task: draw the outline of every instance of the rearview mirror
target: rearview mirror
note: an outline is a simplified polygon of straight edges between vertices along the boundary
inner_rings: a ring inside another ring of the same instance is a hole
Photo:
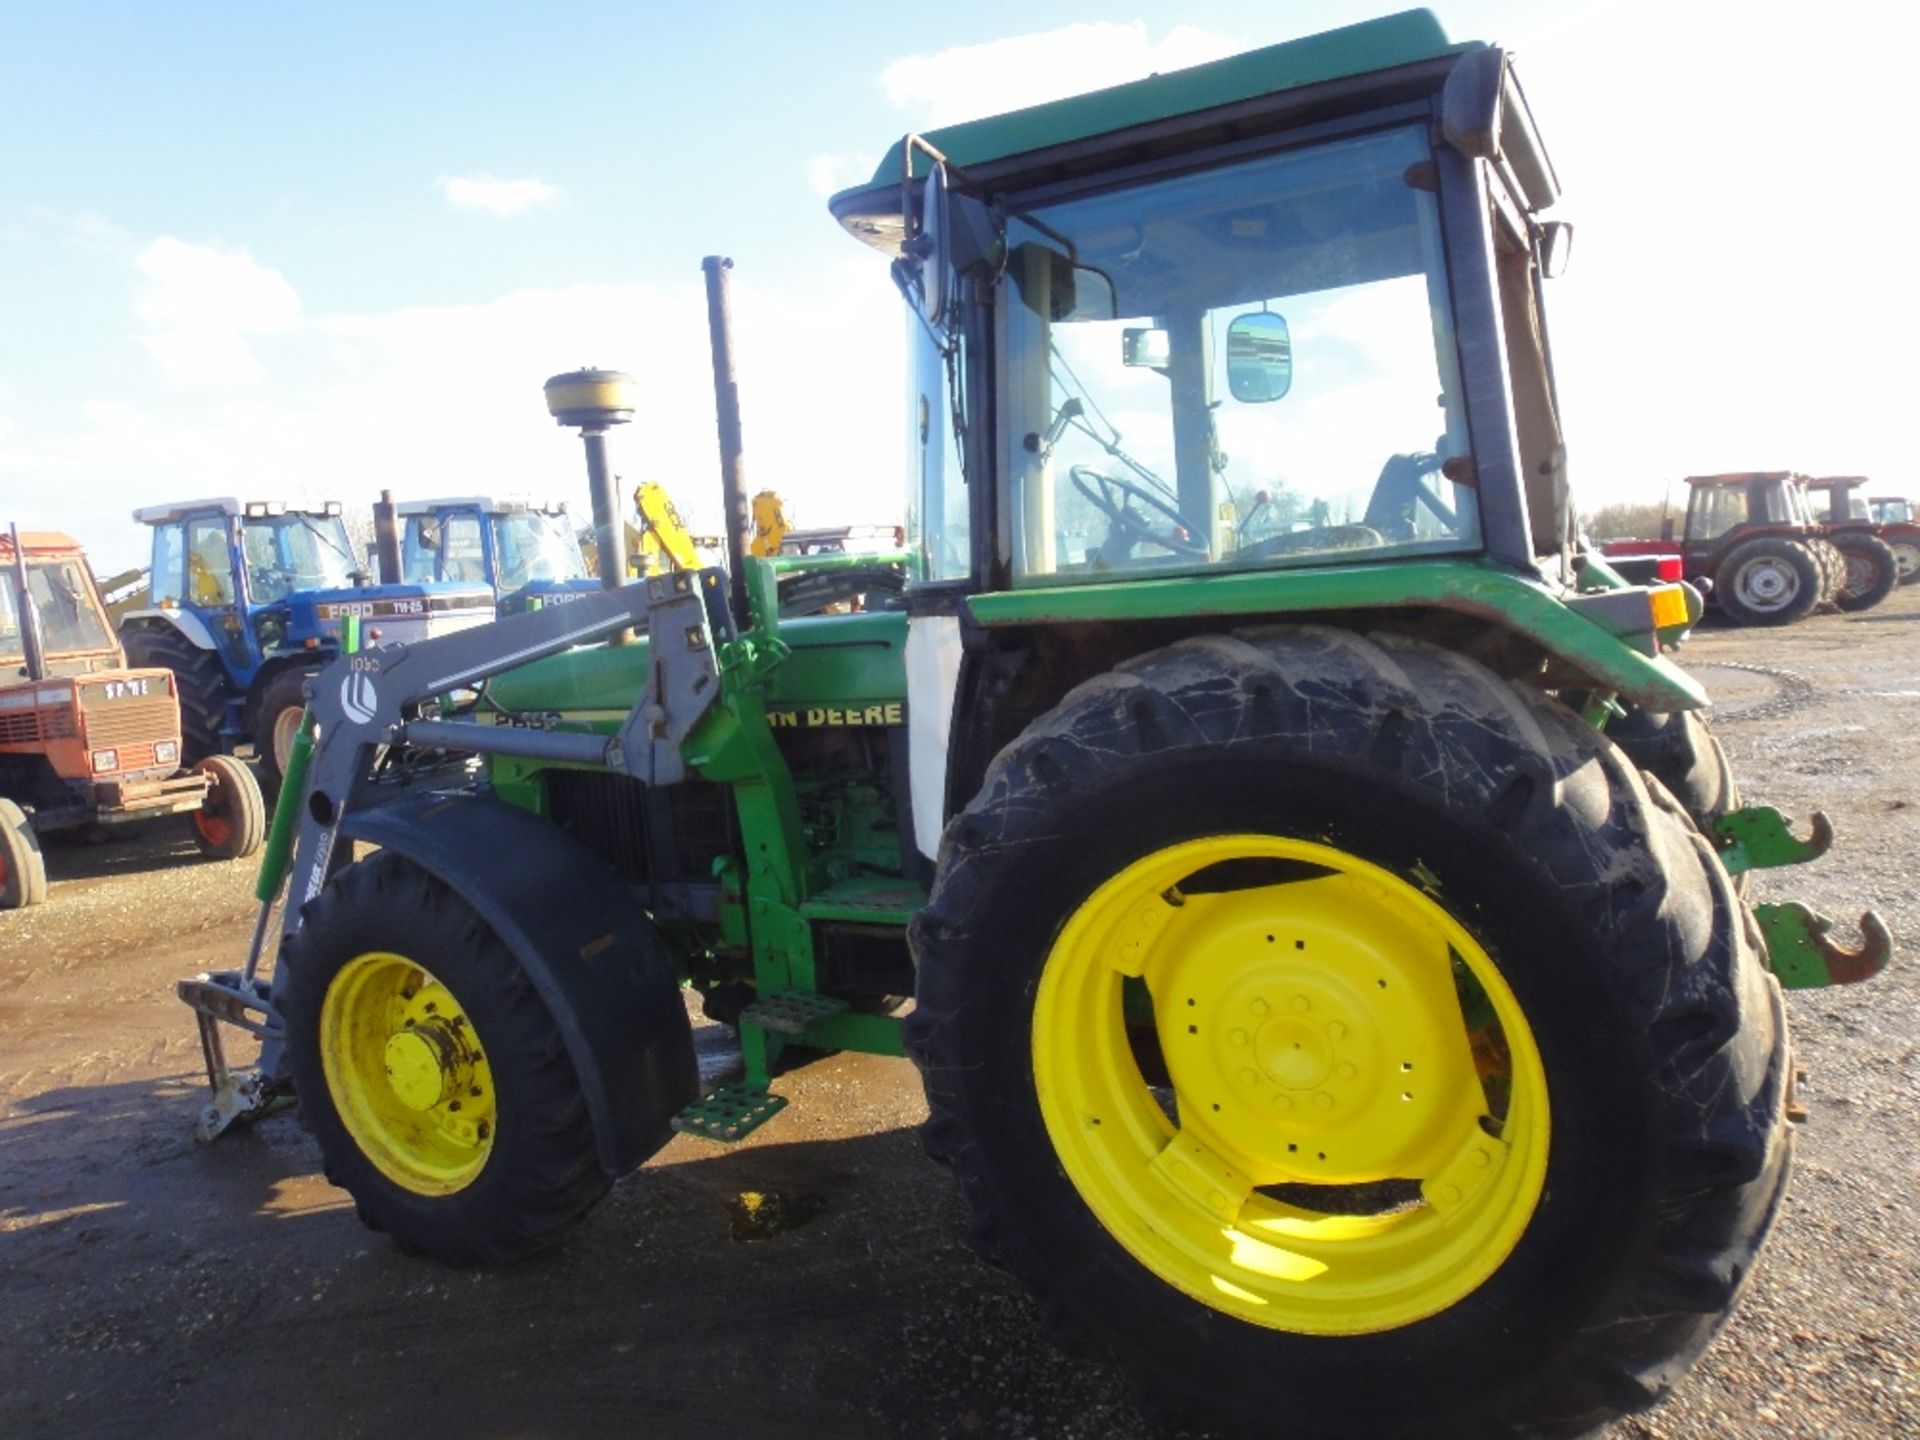
[[[1227,384],[1232,397],[1244,403],[1263,403],[1281,399],[1291,386],[1291,350],[1289,329],[1283,316],[1266,311],[1239,315],[1229,325],[1226,337]]]
[[[1140,367],[1164,369],[1170,365],[1170,345],[1168,331],[1157,328],[1128,328],[1123,333],[1123,364],[1128,367]]]

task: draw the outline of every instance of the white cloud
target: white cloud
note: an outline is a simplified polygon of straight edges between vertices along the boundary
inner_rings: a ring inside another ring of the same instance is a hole
[[[886,65],[880,80],[889,101],[929,128],[1000,113],[1221,58],[1244,48],[1240,41],[1188,25],[1177,25],[1157,41],[1151,40],[1144,21],[1124,23],[1093,22],[897,59]]]
[[[865,181],[871,176],[874,162],[871,152],[816,154],[809,157],[807,164],[808,181],[813,190],[820,195],[827,196]]]
[[[188,385],[230,385],[256,382],[263,373],[249,337],[286,334],[300,325],[303,311],[298,293],[279,271],[259,264],[243,251],[190,243],[163,235],[141,249],[134,263],[139,277],[135,310],[146,330],[139,339],[174,381]]]
[[[479,211],[501,218],[509,218],[557,201],[561,193],[559,188],[533,177],[505,180],[485,175],[466,177],[442,176],[437,183],[445,199],[456,209]]]
[[[665,482],[696,531],[716,532],[721,520],[704,291],[697,278],[684,286],[598,285],[518,291],[473,304],[365,314],[307,314],[283,337],[261,383],[249,388],[119,394],[56,414],[36,415],[10,403],[0,379],[0,410],[18,423],[0,431],[0,489],[24,526],[61,527],[85,538],[102,573],[139,562],[148,538],[128,517],[136,506],[208,493],[367,505],[384,485],[410,497],[495,490],[567,500],[580,515],[588,508],[580,444],[547,416],[540,390],[547,376],[588,364],[624,369],[638,381],[643,400],[633,422],[612,431],[609,451],[624,494],[646,478]],[[903,510],[899,401],[898,300],[873,257],[855,251],[816,287],[800,293],[736,280],[731,292],[750,486],[778,488],[801,523],[894,522]],[[164,335],[230,335],[244,343],[246,331],[184,328]]]

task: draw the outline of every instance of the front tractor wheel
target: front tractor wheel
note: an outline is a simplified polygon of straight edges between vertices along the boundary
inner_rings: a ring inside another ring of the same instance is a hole
[[[255,750],[265,789],[278,795],[305,712],[304,688],[310,672],[293,670],[276,675],[263,691],[255,720],[254,736]]]
[[[1172,1416],[1256,1435],[1571,1435],[1656,1400],[1712,1337],[1753,1261],[1785,1182],[1785,1043],[1780,1004],[1723,870],[1673,799],[1570,711],[1422,643],[1297,628],[1186,641],[1083,685],[1003,752],[946,839],[932,901],[912,929],[921,986],[908,1037],[929,1094],[928,1146],[953,1164],[975,1211],[978,1243],[1024,1278],[1058,1326],[1101,1347]]]
[[[43,903],[47,897],[47,882],[43,856],[31,822],[14,801],[0,796],[0,910],[20,908]]]
[[[1733,548],[1717,569],[1713,594],[1724,613],[1735,623],[1749,625],[1782,625],[1806,617],[1826,594],[1825,571],[1810,548],[1790,539],[1768,536],[1751,539]]]
[[[505,944],[461,898],[406,858],[385,850],[341,872],[310,906],[286,953],[288,976],[281,1004],[302,1120],[318,1139],[330,1180],[351,1192],[362,1220],[407,1248],[456,1265],[511,1260],[547,1244],[609,1189],[573,1066],[554,1021]]]
[[[263,797],[251,771],[235,757],[221,755],[205,758],[192,768],[209,777],[209,788],[200,809],[190,815],[196,846],[211,859],[242,859],[256,852],[264,839],[267,825]]]

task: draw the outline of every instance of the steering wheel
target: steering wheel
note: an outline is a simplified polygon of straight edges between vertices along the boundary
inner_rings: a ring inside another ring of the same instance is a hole
[[[1186,518],[1167,500],[1134,480],[1101,472],[1086,464],[1075,464],[1068,470],[1071,483],[1092,505],[1108,517],[1114,529],[1108,541],[1123,556],[1142,540],[1185,558],[1207,559],[1210,551],[1204,539],[1195,539]],[[1169,523],[1160,527],[1132,507],[1135,499]]]
[[[1378,547],[1388,543],[1379,531],[1366,524],[1351,523],[1317,527],[1306,530],[1273,535],[1235,550],[1230,558],[1238,564],[1298,553],[1322,553]]]

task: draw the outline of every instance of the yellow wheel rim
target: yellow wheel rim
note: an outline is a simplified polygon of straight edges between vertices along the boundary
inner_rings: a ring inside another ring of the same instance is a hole
[[[320,1010],[319,1055],[332,1104],[357,1147],[390,1181],[418,1195],[441,1196],[460,1191],[479,1175],[491,1151],[496,1123],[494,1086],[482,1040],[453,993],[424,968],[397,954],[366,951],[347,962],[330,982]]]
[[[1042,1118],[1065,1172],[1106,1230],[1153,1274],[1208,1306],[1270,1329],[1322,1335],[1364,1334],[1406,1325],[1455,1305],[1491,1277],[1519,1243],[1543,1191],[1550,1114],[1544,1065],[1518,1002],[1485,950],[1431,894],[1332,846],[1270,836],[1236,835],[1181,843],[1138,860],[1108,880],[1072,914],[1046,960],[1035,1002],[1031,1055]]]

